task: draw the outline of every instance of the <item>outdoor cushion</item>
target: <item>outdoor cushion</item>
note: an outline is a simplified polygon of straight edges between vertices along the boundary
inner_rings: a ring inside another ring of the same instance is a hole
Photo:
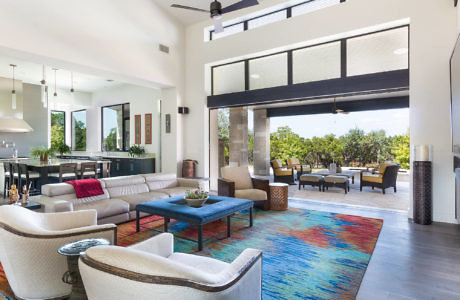
[[[379,169],[379,173],[382,174],[383,174],[388,166],[392,166],[396,164],[392,162],[388,162],[390,163],[384,163],[380,165]]]
[[[298,171],[311,171],[311,167],[308,165],[296,165],[295,168]]]
[[[131,195],[122,196],[118,197],[129,204],[130,208],[130,212],[131,211],[135,210],[136,205],[140,203],[147,202],[160,199],[169,198],[168,194],[156,191],[154,192],[150,192]]]
[[[271,161],[274,169],[278,169],[283,167],[281,160],[277,159]]]
[[[378,183],[382,183],[382,178],[383,178],[382,174],[369,174],[367,175],[363,175],[362,178],[363,181]]]
[[[336,176],[330,175],[325,177],[325,182],[340,183],[345,183],[348,179],[347,177],[343,176]]]
[[[227,180],[229,180],[235,182],[235,188],[236,190],[245,189],[252,189],[253,187],[252,180],[247,166],[243,166],[239,167],[225,167],[221,169],[222,177]]]
[[[323,180],[323,176],[319,175],[315,175],[312,174],[308,175],[303,175],[300,177],[300,181],[305,182],[319,182]]]
[[[296,158],[288,158],[287,160],[287,164],[290,165],[300,165],[300,163],[298,159]]]
[[[281,168],[279,169],[275,169],[274,172],[276,176],[287,176],[292,175],[292,170],[285,169],[281,169]]]
[[[243,190],[235,190],[235,197],[237,198],[246,199],[250,200],[255,201],[267,200],[267,195],[266,191],[258,189],[245,189]]]
[[[106,199],[104,200],[96,201],[89,203],[74,205],[74,210],[80,210],[95,209],[97,212],[97,218],[100,219],[105,217],[109,217],[129,212],[129,204],[121,199]]]

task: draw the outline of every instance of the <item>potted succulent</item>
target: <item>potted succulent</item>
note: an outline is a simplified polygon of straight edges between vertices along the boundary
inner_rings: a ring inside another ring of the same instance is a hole
[[[52,146],[53,151],[54,150],[61,155],[61,156],[65,154],[69,154],[71,153],[71,149],[68,145],[63,142],[59,142]]]
[[[36,148],[32,148],[31,155],[32,156],[36,158],[40,158],[40,161],[43,162],[47,162],[50,156],[54,155],[54,149],[50,148],[42,147],[34,147]]]
[[[185,194],[184,199],[186,201],[187,205],[195,207],[200,207],[204,205],[204,204],[208,199],[208,193],[207,191],[199,190],[187,190]]]
[[[132,145],[128,150],[128,154],[132,157],[136,156],[139,157],[144,154],[145,154],[145,148],[141,146],[137,145]]]

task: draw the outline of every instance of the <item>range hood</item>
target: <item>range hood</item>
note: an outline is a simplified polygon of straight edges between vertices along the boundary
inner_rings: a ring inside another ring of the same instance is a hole
[[[5,117],[0,117],[0,133],[22,133],[31,132],[34,130],[33,129],[27,122],[22,119]]]

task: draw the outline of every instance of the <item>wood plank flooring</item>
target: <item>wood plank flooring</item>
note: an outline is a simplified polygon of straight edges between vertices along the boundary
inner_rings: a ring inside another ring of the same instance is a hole
[[[293,207],[355,215],[383,219],[384,223],[381,233],[358,294],[357,299],[370,299],[374,300],[387,299],[460,299],[460,225],[446,224],[437,223],[429,226],[424,226],[411,223],[405,213],[367,208],[358,208],[339,204],[323,203],[306,200],[290,200],[289,205]]]

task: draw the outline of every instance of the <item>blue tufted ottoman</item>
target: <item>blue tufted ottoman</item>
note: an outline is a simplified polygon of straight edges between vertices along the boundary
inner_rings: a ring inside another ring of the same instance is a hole
[[[231,224],[230,219],[231,215],[242,210],[249,209],[249,226],[253,227],[253,201],[243,199],[210,195],[206,203],[201,207],[192,207],[187,205],[183,197],[175,197],[147,202],[136,205],[136,229],[138,233],[140,229],[140,212],[144,212],[152,215],[156,215],[164,217],[164,231],[168,232],[168,224],[171,219],[182,221],[198,226],[198,250],[201,251],[203,247],[202,238],[202,231],[203,225],[217,220],[222,218],[227,217],[227,237],[230,237],[231,232],[230,229]]]

